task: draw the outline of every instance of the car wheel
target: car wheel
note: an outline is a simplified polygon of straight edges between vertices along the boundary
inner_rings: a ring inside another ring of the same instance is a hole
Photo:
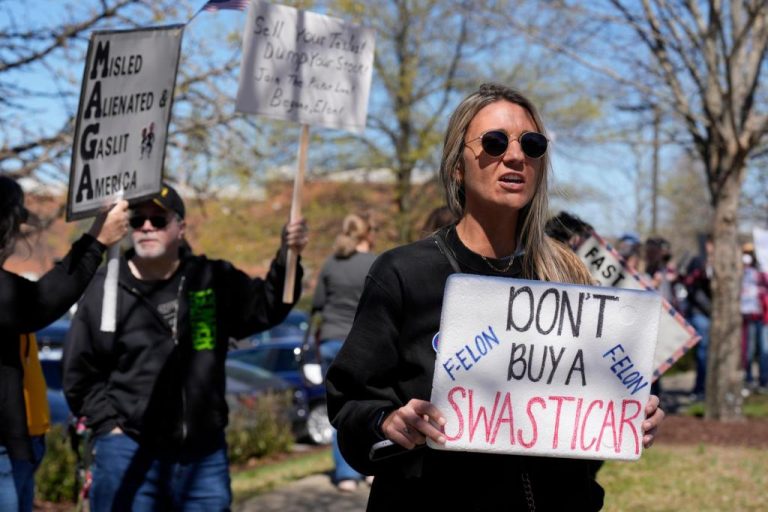
[[[319,445],[326,445],[330,444],[332,440],[333,428],[328,418],[326,402],[320,402],[311,406],[307,420],[307,436],[312,443]]]

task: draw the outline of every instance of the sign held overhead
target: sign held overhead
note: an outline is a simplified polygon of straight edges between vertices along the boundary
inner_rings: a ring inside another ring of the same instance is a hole
[[[148,198],[160,191],[168,125],[170,117],[183,31],[183,24],[165,27],[93,32],[89,43],[75,129],[67,208],[67,221],[90,216],[120,194],[127,200]]]
[[[311,125],[362,132],[365,128],[374,54],[374,35],[372,31],[334,18],[285,6],[252,1],[244,31],[243,53],[236,107],[238,111]]]

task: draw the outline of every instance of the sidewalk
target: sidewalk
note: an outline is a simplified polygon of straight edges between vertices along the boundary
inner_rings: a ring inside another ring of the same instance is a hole
[[[304,478],[278,488],[272,491],[254,497],[234,507],[234,512],[359,512],[365,510],[369,491],[369,486],[364,482],[359,485],[357,491],[353,493],[340,493],[332,483],[328,474],[316,474]]]

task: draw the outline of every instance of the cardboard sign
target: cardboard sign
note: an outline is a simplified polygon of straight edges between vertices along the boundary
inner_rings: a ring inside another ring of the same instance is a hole
[[[374,36],[371,30],[346,23],[339,19],[284,6],[252,1],[244,31],[243,53],[236,107],[238,111],[307,124],[362,132],[365,128],[374,54]]]
[[[596,283],[602,286],[617,287],[630,289],[655,291],[654,286],[648,280],[626,265],[623,259],[617,252],[598,235],[593,233],[590,237],[585,239],[576,251],[589,270]],[[665,299],[661,298],[664,313],[660,320],[654,362],[654,381],[658,378],[700,340],[700,336],[678,311]]]
[[[443,447],[430,442],[430,447],[439,449],[598,459],[638,459],[642,451],[642,422],[650,388],[654,345],[657,335],[660,307],[660,296],[650,292],[459,274],[454,274],[448,279],[444,297],[431,400],[448,419],[444,431],[448,443]]]
[[[74,139],[66,219],[70,220],[90,216],[121,193],[124,199],[140,200],[160,192],[168,124],[170,117],[184,25],[175,25],[166,27],[94,32],[90,38],[82,85]]]

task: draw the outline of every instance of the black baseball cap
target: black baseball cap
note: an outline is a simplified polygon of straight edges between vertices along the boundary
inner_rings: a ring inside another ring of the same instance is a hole
[[[185,206],[181,197],[175,189],[166,183],[162,183],[162,188],[158,196],[151,200],[158,205],[167,210],[175,212],[182,220],[185,216]]]

